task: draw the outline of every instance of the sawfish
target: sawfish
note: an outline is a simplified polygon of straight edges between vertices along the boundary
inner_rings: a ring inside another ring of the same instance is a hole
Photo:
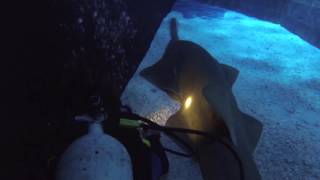
[[[262,124],[253,117],[240,111],[233,93],[232,88],[240,72],[237,69],[228,65],[220,63],[207,51],[199,45],[191,41],[181,40],[178,35],[178,25],[176,19],[172,18],[170,22],[170,27],[171,39],[163,55],[159,61],[153,65],[141,71],[140,75],[150,82],[164,91],[171,97],[184,104],[179,111],[168,119],[166,126],[193,129],[204,131],[219,137],[230,140],[240,159],[244,172],[244,179],[252,180],[261,179],[258,170],[252,156],[259,140],[262,130]],[[198,154],[201,170],[205,179],[238,179],[237,172],[241,170],[234,165],[238,163],[233,159],[229,157],[232,156],[228,150],[220,144],[212,142],[209,146],[206,138],[195,135],[179,135],[193,147]]]

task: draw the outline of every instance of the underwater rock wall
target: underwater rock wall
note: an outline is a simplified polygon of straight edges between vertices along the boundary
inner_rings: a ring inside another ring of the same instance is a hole
[[[289,0],[288,4],[287,5],[286,11],[283,12],[283,17],[281,21],[281,25],[282,24],[291,31],[299,35],[306,40],[310,42],[320,48],[320,0]]]
[[[239,11],[251,16],[257,17],[261,19],[267,20],[281,24],[288,29],[314,45],[320,48],[320,23],[319,19],[320,15],[320,0],[266,0],[268,1],[260,0],[232,0],[228,1],[220,0],[205,0],[205,2],[212,4]]]
[[[220,0],[208,0],[209,3],[240,11],[252,16],[256,16],[263,19],[271,19],[276,20],[281,14],[285,5],[288,0],[270,0],[266,1],[260,0],[232,0],[228,1]]]

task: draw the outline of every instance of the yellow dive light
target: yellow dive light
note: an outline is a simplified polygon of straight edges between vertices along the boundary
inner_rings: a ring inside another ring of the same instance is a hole
[[[191,106],[192,102],[192,96],[188,96],[186,100],[185,101],[184,105],[185,109],[187,109]]]

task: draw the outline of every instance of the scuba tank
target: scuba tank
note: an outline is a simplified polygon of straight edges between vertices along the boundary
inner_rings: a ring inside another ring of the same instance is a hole
[[[129,180],[133,180],[132,166],[130,157],[125,147],[117,140],[104,132],[100,123],[106,119],[106,114],[102,111],[94,115],[87,115],[75,116],[76,121],[88,122],[88,134],[85,135],[74,141],[63,154],[58,166],[56,177],[57,180],[106,180],[110,179]]]

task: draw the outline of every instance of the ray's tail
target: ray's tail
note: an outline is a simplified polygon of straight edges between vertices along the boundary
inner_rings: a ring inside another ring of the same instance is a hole
[[[179,40],[178,31],[178,23],[176,19],[177,18],[172,18],[170,21],[170,29],[171,41],[175,41]]]

